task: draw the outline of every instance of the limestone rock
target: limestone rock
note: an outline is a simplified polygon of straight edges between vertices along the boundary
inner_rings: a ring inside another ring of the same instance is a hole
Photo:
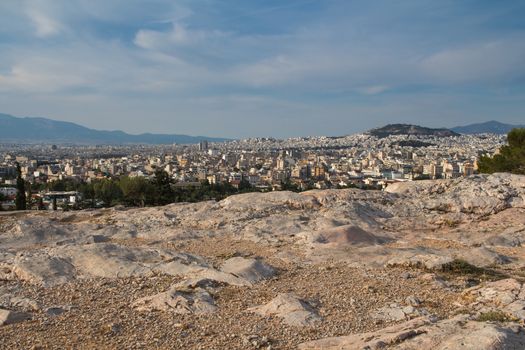
[[[158,272],[173,275],[183,275],[203,269],[208,267],[204,260],[198,257],[192,255],[163,250],[144,247],[128,247],[110,243],[98,243],[64,248],[60,253],[69,257],[77,269],[87,276],[92,276],[110,278],[137,276],[146,276]]]
[[[282,318],[285,323],[292,326],[305,326],[312,325],[321,320],[321,318],[313,308],[313,307],[293,294],[289,293],[278,294],[278,296],[271,300],[268,304],[248,309],[247,311],[253,312],[263,316],[276,316]]]
[[[431,318],[419,318],[373,332],[323,339],[300,344],[298,348],[302,350],[312,350],[316,349],[331,350],[391,349],[407,350],[428,349],[444,350],[453,349],[480,350],[521,349],[525,348],[525,332],[515,324],[502,326],[490,323],[470,321],[464,314],[450,319],[437,322]]]
[[[491,250],[486,247],[478,247],[462,251],[457,254],[456,257],[465,261],[475,266],[480,267],[485,267],[498,264],[506,264],[510,262],[510,259],[507,257],[497,253]]]
[[[464,295],[469,296],[474,298],[474,302],[470,306],[478,310],[483,310],[488,307],[508,314],[525,322],[525,288],[523,284],[514,279],[510,278],[493,282],[489,282],[469,289],[464,291]]]
[[[391,305],[383,307],[375,311],[372,315],[373,318],[389,321],[398,321],[403,320],[405,319],[407,315],[402,307],[396,304]]]
[[[66,312],[71,311],[74,307],[71,305],[65,305],[61,306],[55,306],[46,308],[44,311],[48,316],[58,316]]]
[[[40,310],[40,306],[38,302],[34,300],[27,298],[13,296],[9,298],[8,304],[12,307],[28,312]]]
[[[310,240],[315,243],[326,245],[334,245],[338,246],[349,245],[371,245],[384,243],[386,240],[366,231],[358,226],[352,225],[343,225],[337,227],[316,232],[311,236]]]
[[[219,282],[226,284],[237,286],[243,286],[248,287],[253,285],[249,280],[239,277],[233,274],[221,271],[211,268],[202,268],[187,274],[189,278],[200,280],[200,279],[204,279],[211,280]]]
[[[12,274],[18,278],[25,281],[36,284],[40,284],[46,287],[49,287],[68,282],[76,278],[77,272],[74,266],[66,259],[60,257],[52,256],[46,253],[34,253],[21,255],[16,257],[12,270]]]
[[[21,312],[17,312],[9,310],[4,309],[0,309],[0,326],[2,326],[21,322],[26,320],[31,319],[31,315],[28,313]]]
[[[244,279],[251,283],[255,283],[261,280],[266,279],[273,277],[276,273],[275,269],[269,265],[265,263],[259,259],[245,258],[241,257],[233,257],[224,262],[221,268],[222,271]]]
[[[179,287],[176,286],[165,292],[152,296],[141,298],[133,303],[133,307],[139,311],[150,311],[154,310],[159,311],[167,311],[179,314],[202,314],[215,312],[217,308],[213,298],[207,291],[201,288],[196,288],[191,290],[181,291]]]
[[[390,260],[386,263],[386,267],[394,267],[399,266],[404,267],[427,268],[425,269],[433,270],[440,269],[447,264],[451,263],[454,259],[450,256],[442,256],[434,254],[420,254],[407,257],[397,257]]]

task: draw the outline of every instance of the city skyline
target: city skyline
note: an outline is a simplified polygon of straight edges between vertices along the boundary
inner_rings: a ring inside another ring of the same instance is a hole
[[[134,134],[145,132],[217,136],[235,138],[260,136],[289,137],[296,136],[349,134],[392,123],[408,123],[434,127],[451,127],[490,120],[514,124],[523,124],[525,62],[525,5],[514,1],[489,2],[419,1],[370,3],[338,0],[320,1],[313,0],[291,1],[284,5],[279,1],[229,2],[195,1],[39,1],[0,3],[0,19],[4,25],[0,29],[0,102],[3,112],[19,116],[33,116],[73,122],[100,130],[118,129]]]

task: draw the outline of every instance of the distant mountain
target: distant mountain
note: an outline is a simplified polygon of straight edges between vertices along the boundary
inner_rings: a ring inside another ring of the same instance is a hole
[[[472,124],[464,126],[460,126],[450,129],[458,133],[465,134],[478,134],[485,133],[502,134],[506,134],[514,128],[525,128],[525,125],[515,125],[507,124],[496,121],[488,121],[488,122]]]
[[[434,129],[415,125],[407,124],[390,124],[383,127],[372,129],[368,133],[379,138],[387,137],[393,135],[407,135],[428,136],[447,137],[460,135],[451,130],[443,128]]]
[[[0,143],[64,143],[87,144],[186,144],[198,143],[203,140],[214,142],[222,142],[228,140],[224,138],[215,138],[203,136],[198,136],[159,134],[146,133],[137,135],[128,134],[122,131],[105,131],[90,129],[74,123],[59,121],[43,118],[34,118],[30,117],[20,118],[5,114],[0,114]]]

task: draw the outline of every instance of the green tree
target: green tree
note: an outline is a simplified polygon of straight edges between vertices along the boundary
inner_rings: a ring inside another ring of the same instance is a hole
[[[152,184],[155,192],[154,199],[154,205],[165,205],[174,202],[174,192],[171,186],[173,182],[168,173],[161,169],[155,170],[155,175],[152,181]]]
[[[492,157],[486,156],[481,156],[478,162],[479,171],[483,173],[508,172],[516,174],[525,174],[525,128],[515,128],[509,132],[507,137],[508,145],[501,147],[499,154]]]
[[[17,210],[26,210],[26,197],[25,182],[23,178],[22,177],[20,164],[17,161],[16,165],[17,171],[17,179],[16,184],[17,192],[15,201],[16,209]]]
[[[94,183],[94,193],[96,198],[101,200],[104,204],[104,206],[108,207],[113,205],[119,203],[122,197],[122,192],[115,180],[109,179],[103,179]]]
[[[143,207],[147,204],[150,204],[153,200],[155,190],[154,189],[152,184],[143,177],[131,177],[125,176],[120,178],[118,183],[123,195],[123,200],[126,205]]]
[[[293,183],[288,179],[285,181],[281,181],[281,189],[284,191],[300,192],[301,190],[297,184]]]
[[[88,202],[88,207],[94,208],[96,203],[96,198],[95,194],[94,185],[93,183],[84,183],[79,187],[79,191],[83,199]]]
[[[64,179],[60,180],[54,181],[48,184],[48,190],[53,191],[76,191],[81,187],[81,183],[74,179]]]

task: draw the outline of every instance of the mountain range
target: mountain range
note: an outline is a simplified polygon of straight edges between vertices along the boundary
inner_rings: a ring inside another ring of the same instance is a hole
[[[20,118],[5,114],[0,114],[0,143],[65,143],[90,144],[191,144],[206,140],[212,142],[222,142],[229,139],[200,136],[193,136],[177,134],[157,134],[145,133],[137,135],[129,134],[122,131],[106,131],[91,129],[74,123],[41,118],[28,117]]]
[[[159,134],[145,133],[136,135],[117,130],[113,131],[95,130],[74,123],[36,117],[15,117],[11,115],[0,113],[0,143],[59,143],[94,144],[193,144],[205,140],[212,142],[222,142],[230,140],[225,138],[201,136],[192,136],[180,134]],[[525,125],[515,125],[507,124],[496,121],[486,122],[460,126],[449,129],[443,128],[430,128],[408,124],[389,124],[383,127],[373,129],[368,131],[369,134],[382,138],[391,135],[422,135],[442,137],[457,136],[461,134],[475,134],[484,133],[507,134],[511,129],[521,127],[525,129]]]
[[[515,125],[507,124],[496,121],[491,121],[480,123],[472,124],[464,126],[459,126],[450,129],[455,132],[463,134],[478,134],[485,133],[502,134],[506,134],[514,128],[525,128],[525,125]]]

